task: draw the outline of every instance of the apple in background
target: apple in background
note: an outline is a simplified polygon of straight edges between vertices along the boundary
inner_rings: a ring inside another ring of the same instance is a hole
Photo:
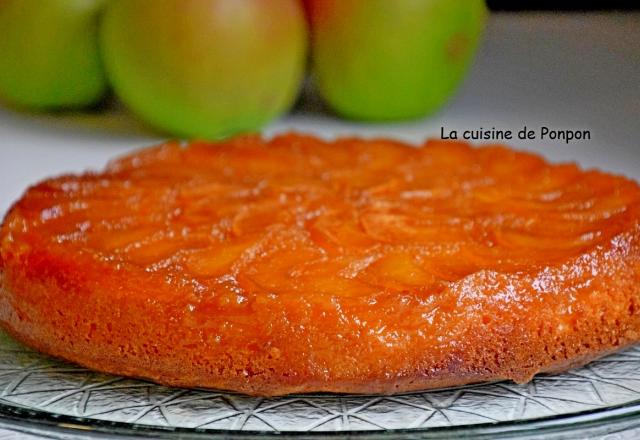
[[[298,0],[111,0],[106,8],[101,34],[104,60],[113,88],[122,101],[143,120],[168,133],[187,137],[220,138],[240,132],[253,131],[290,108],[296,97],[303,78],[307,48],[307,28],[302,5]]]
[[[305,4],[311,25],[311,57],[316,85],[323,98],[339,114],[349,118],[365,120],[396,120],[420,117],[436,110],[451,96],[467,71],[483,30],[487,12],[484,0],[306,0]]]
[[[107,84],[99,54],[98,31],[98,17],[104,0],[0,0],[0,98],[16,106],[33,109],[72,108],[88,106],[100,100],[107,92]]]

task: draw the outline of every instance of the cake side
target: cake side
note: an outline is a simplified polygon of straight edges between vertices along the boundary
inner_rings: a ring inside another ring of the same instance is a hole
[[[379,296],[373,309],[370,299],[325,297],[308,302],[299,297],[249,298],[250,317],[234,319],[238,304],[191,310],[191,289],[176,289],[160,279],[151,280],[134,267],[114,269],[88,255],[70,257],[63,249],[22,243],[15,252],[4,252],[0,317],[3,328],[19,340],[43,352],[102,372],[149,379],[166,385],[223,389],[266,396],[319,391],[386,394],[503,379],[526,382],[539,372],[556,372],[583,364],[602,355],[640,341],[639,289],[640,283],[640,227],[636,226],[612,239],[609,245],[531,275],[477,272],[453,284],[434,299],[411,294]],[[363,328],[362,322],[376,322],[376,332]]]

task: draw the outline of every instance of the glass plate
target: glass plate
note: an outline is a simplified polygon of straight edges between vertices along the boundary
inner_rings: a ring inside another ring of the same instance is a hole
[[[419,434],[419,438],[471,434],[528,433],[536,437],[544,429],[559,432],[579,428],[587,431],[595,426],[606,427],[606,432],[640,425],[640,345],[593,362],[586,367],[558,375],[541,375],[525,385],[503,382],[389,396],[373,396],[318,394],[297,395],[275,398],[257,398],[234,393],[205,390],[169,388],[143,381],[101,374],[39,354],[14,341],[4,333],[0,333],[0,414],[4,422],[26,431],[49,428],[139,434],[155,437],[178,434],[182,436],[238,433],[285,434],[319,433],[320,437],[355,432],[377,436]]]

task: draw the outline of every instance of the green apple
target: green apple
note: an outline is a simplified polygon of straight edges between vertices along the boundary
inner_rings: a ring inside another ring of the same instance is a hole
[[[307,0],[306,5],[311,25],[312,46],[311,51],[314,77],[320,94],[337,113],[346,117],[365,120],[395,120],[420,117],[436,110],[451,96],[467,71],[483,30],[487,12],[484,0]]]
[[[296,98],[304,73],[307,44],[307,27],[302,6],[297,0],[112,0],[107,7],[101,31],[105,64],[114,90],[124,103],[142,119],[166,132],[184,137],[219,138],[240,132],[253,131],[290,108]]]
[[[107,84],[99,53],[98,30],[98,17],[104,0],[0,0],[0,98],[19,107],[38,109],[83,107],[93,104],[104,96],[107,90]]]

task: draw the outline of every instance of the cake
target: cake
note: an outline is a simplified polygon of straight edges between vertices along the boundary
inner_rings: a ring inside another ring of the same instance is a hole
[[[216,143],[166,143],[116,159],[102,171],[50,178],[30,187],[8,212],[0,230],[0,323],[11,335],[34,349],[103,372],[146,379],[173,386],[213,388],[266,396],[308,392],[395,393],[495,380],[529,381],[535,374],[560,372],[640,341],[640,188],[633,180],[567,163],[553,165],[536,155],[494,145],[475,147],[460,142],[431,140],[417,147],[390,140],[347,138],[330,141],[289,133],[268,139],[250,135]]]

